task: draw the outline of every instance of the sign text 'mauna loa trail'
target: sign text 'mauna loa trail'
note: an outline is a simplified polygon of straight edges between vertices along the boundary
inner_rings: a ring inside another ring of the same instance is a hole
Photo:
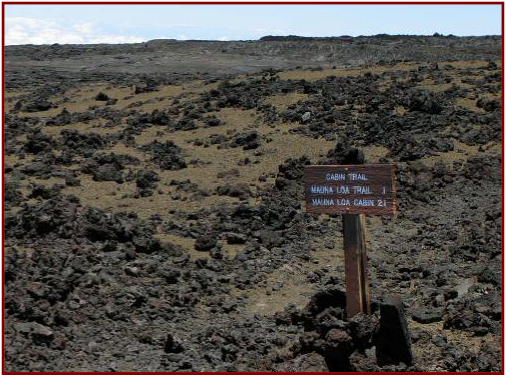
[[[311,213],[374,214],[384,214],[395,213],[396,205],[395,178],[395,165],[383,164],[365,165],[313,165],[305,167],[305,183],[306,211]]]

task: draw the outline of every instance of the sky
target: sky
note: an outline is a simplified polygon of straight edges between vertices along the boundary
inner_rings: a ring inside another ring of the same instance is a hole
[[[266,35],[292,35],[309,36],[372,35],[381,33],[394,34],[431,35],[437,32],[444,35],[452,34],[458,36],[501,35],[501,5],[285,5],[21,5],[5,5],[5,36],[7,45],[24,44],[45,44],[134,43],[157,39],[254,40]]]

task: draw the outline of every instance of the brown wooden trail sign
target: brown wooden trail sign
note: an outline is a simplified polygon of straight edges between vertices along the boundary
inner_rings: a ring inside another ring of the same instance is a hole
[[[395,213],[396,199],[394,179],[395,175],[394,165],[385,164],[369,165],[313,165],[305,167],[305,179],[306,211],[315,213],[370,214],[384,214]]]
[[[343,214],[343,234],[345,257],[345,267],[347,310],[347,316],[351,317],[362,311],[367,314],[371,313],[367,260],[365,228],[365,214],[393,214],[396,210],[395,165],[386,164],[364,165],[311,165],[305,167],[305,184],[306,212],[313,213],[338,213]]]

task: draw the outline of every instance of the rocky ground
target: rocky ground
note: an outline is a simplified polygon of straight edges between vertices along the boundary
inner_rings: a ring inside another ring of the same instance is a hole
[[[493,371],[501,371],[502,282],[501,277],[501,67],[499,38],[408,37],[378,37],[333,41],[273,41],[210,43],[160,41],[128,46],[27,46],[6,48],[5,143],[5,358],[7,371]],[[341,164],[352,156],[368,163],[393,163],[397,165],[398,213],[394,216],[371,216],[366,218],[373,315],[345,317],[344,268],[340,216],[305,214],[303,202],[303,166],[309,164]],[[409,334],[400,337],[395,351],[388,350],[394,315],[404,310]],[[205,61],[221,52],[221,57],[207,66]]]

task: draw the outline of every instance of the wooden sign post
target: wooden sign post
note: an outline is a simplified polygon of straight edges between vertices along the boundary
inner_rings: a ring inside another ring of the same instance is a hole
[[[313,213],[338,213],[343,214],[343,234],[345,258],[345,267],[347,314],[349,318],[360,312],[371,314],[367,261],[365,226],[365,214],[394,214],[396,209],[395,178],[395,166],[387,164],[365,165],[313,165],[305,167],[305,184],[306,212]]]

